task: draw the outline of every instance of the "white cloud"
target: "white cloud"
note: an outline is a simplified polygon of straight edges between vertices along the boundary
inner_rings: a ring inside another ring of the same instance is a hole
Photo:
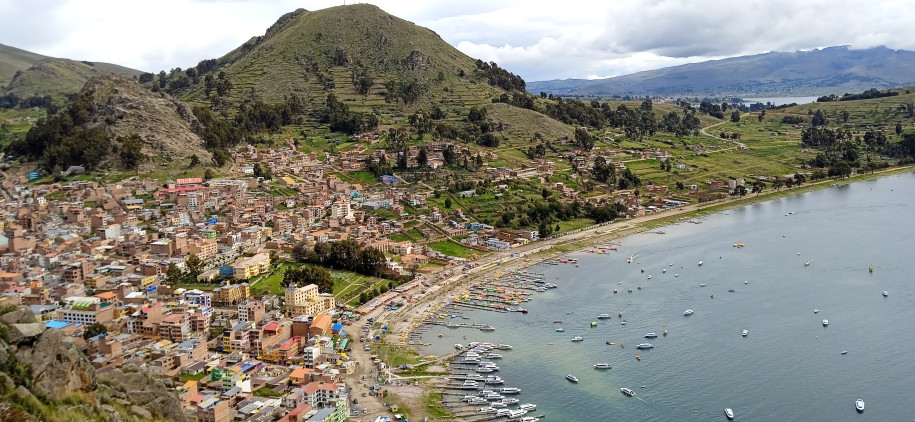
[[[426,1],[378,0],[370,2],[394,15],[434,30],[445,40],[472,57],[494,62],[528,80],[617,75],[666,66],[739,55],[843,45],[861,48],[885,45],[891,48],[915,49],[915,38],[909,36],[915,12],[908,1],[794,0],[692,1],[680,0],[608,1],[588,0],[571,2],[507,0]],[[4,25],[0,27],[0,42],[43,54],[74,59],[111,62],[153,72],[164,69],[193,66],[200,60],[222,56],[253,36],[260,35],[283,14],[300,7],[311,10],[340,5],[342,1],[244,0],[161,0],[157,2],[50,0],[0,0],[0,16],[4,16]]]

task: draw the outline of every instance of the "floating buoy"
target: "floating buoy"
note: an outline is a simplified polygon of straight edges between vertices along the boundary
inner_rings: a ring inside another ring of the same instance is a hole
[[[618,315],[619,318],[623,317],[622,316],[622,312],[619,312]]]
[[[641,270],[641,273],[644,273],[645,271],[645,270],[643,267]]]
[[[642,358],[638,355],[637,354],[636,358],[639,362],[641,359]]]
[[[442,332],[441,334],[440,332],[438,335],[439,338],[442,338],[443,336]]]
[[[632,288],[628,289],[628,293],[632,293],[632,289],[630,289]]]
[[[590,324],[590,325],[592,328],[597,326],[597,322],[593,321]]]
[[[664,336],[668,335],[668,331],[666,330],[664,330],[663,333]]]
[[[638,290],[642,290],[642,287],[640,286],[637,287]]]

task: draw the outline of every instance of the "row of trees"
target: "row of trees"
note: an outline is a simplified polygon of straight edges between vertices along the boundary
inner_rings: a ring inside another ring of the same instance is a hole
[[[359,246],[355,241],[347,239],[330,243],[322,242],[317,242],[313,248],[309,248],[303,242],[297,243],[293,248],[291,257],[298,262],[305,262],[327,267],[354,272],[368,276],[386,278],[395,278],[399,276],[386,266],[386,258],[383,252],[376,248]]]
[[[333,293],[334,281],[329,271],[321,267],[313,265],[305,265],[297,268],[289,268],[285,271],[281,282],[281,286],[286,287],[300,287],[311,284],[317,285],[319,293]]]
[[[321,112],[319,118],[322,123],[328,124],[331,130],[351,134],[360,133],[375,129],[379,125],[379,120],[376,115],[369,113],[365,113],[351,112],[346,104],[338,100],[334,94],[328,94],[325,107]]]

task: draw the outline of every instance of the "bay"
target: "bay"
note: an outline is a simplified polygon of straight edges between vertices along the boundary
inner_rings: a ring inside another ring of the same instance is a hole
[[[772,97],[750,98],[742,98],[743,104],[748,106],[757,103],[764,103],[762,104],[770,103],[775,106],[794,103],[799,104],[803,104],[814,103],[820,97],[814,96],[804,96],[802,97]]]
[[[468,311],[469,322],[493,324],[497,331],[486,333],[473,329],[441,329],[442,339],[433,331],[426,333],[426,353],[447,354],[454,344],[475,341],[513,344],[498,364],[506,386],[522,387],[521,402],[537,403],[536,414],[563,421],[689,421],[724,420],[723,408],[733,408],[738,420],[907,420],[915,418],[915,379],[910,368],[915,355],[913,260],[915,256],[915,172],[858,182],[748,205],[702,218],[700,224],[680,223],[659,229],[666,234],[643,233],[620,239],[619,251],[603,255],[580,252],[570,253],[579,263],[531,267],[561,287],[533,295],[528,314]],[[866,411],[856,414],[854,400],[865,399]],[[643,341],[655,344],[652,350],[638,350],[634,347]],[[598,362],[610,362],[612,370],[593,370]],[[635,398],[620,394],[621,386],[636,390]],[[563,378],[570,372],[581,380],[576,385]],[[643,339],[646,332],[657,332],[657,339]],[[600,313],[612,314],[612,319],[597,320]],[[566,332],[554,332],[560,319]],[[572,336],[584,336],[583,342],[571,342]],[[694,309],[694,315],[683,316],[684,309]]]

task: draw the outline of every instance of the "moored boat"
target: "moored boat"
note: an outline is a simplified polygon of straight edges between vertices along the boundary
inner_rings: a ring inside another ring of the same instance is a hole
[[[742,336],[746,337],[747,335],[748,337],[748,329],[747,331],[746,329],[742,331]]]
[[[583,338],[579,336],[575,336],[577,337],[573,337],[571,341],[574,342],[579,342],[583,341]]]
[[[643,343],[638,345],[637,344],[637,349],[649,349],[653,348],[653,345],[650,343]]]
[[[727,408],[724,411],[728,419],[732,419],[734,418],[734,414],[732,410],[733,409]]]
[[[656,333],[652,332],[648,332],[650,333],[646,333],[645,338],[656,338],[658,337]]]
[[[621,388],[621,392],[625,395],[632,397],[633,396],[637,394],[632,390],[624,387],[625,388]]]
[[[576,382],[575,383],[579,382],[579,379],[575,376],[571,374],[566,375],[566,379],[572,382]]]
[[[595,370],[596,369],[612,369],[611,365],[608,363],[598,363],[594,365]]]
[[[855,402],[855,406],[857,411],[861,412],[864,410],[865,404],[863,400],[864,399],[857,399]]]
[[[684,316],[692,315],[695,312],[691,309],[688,309],[684,311]]]
[[[822,325],[825,326],[827,326],[829,322],[828,323],[828,319],[823,319],[822,321]]]

